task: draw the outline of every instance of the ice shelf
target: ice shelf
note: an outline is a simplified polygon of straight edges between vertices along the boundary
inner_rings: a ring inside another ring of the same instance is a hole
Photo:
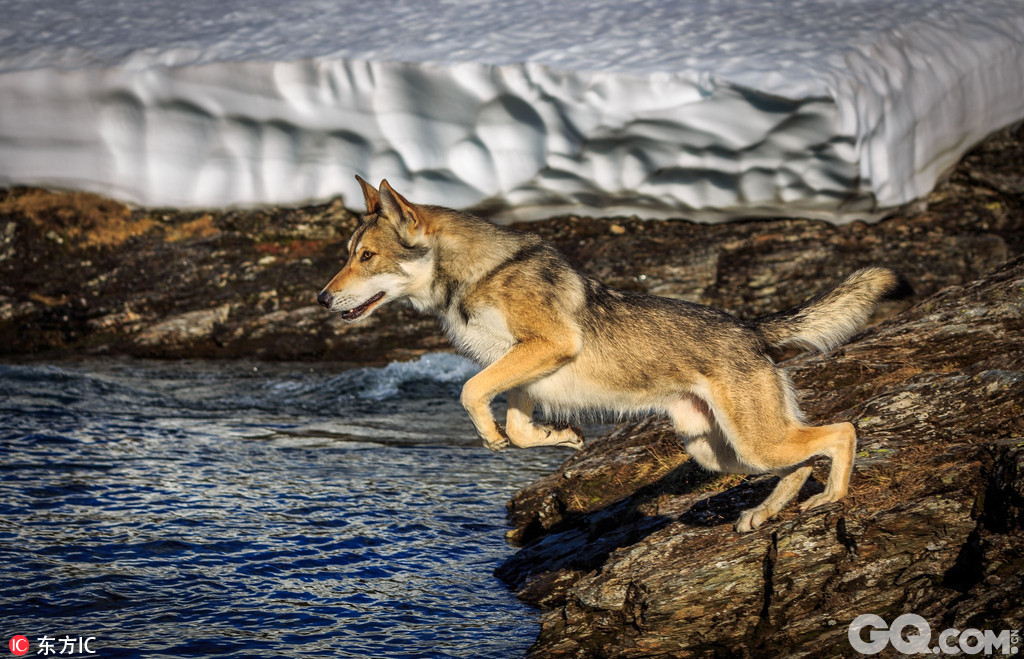
[[[200,207],[300,203],[339,195],[359,199],[353,174],[389,181],[414,201],[538,214],[579,209],[718,218],[782,213],[844,219],[873,216],[926,194],[969,147],[997,128],[1024,118],[1024,11],[1020,0],[586,0],[393,0],[376,3],[324,0],[238,2],[107,0],[8,0],[0,33],[0,185],[26,184],[91,190],[146,206]]]

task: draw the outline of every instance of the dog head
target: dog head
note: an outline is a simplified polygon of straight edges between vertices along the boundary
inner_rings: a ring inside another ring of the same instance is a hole
[[[340,313],[345,322],[354,322],[369,316],[376,308],[393,301],[427,294],[433,269],[433,252],[430,242],[429,214],[400,195],[384,179],[378,190],[357,176],[366,201],[366,212],[361,223],[347,243],[347,257],[341,270],[317,296],[318,302],[330,311]]]

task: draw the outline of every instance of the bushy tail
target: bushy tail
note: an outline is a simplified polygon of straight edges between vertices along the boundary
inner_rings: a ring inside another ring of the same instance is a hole
[[[883,300],[907,298],[913,292],[907,280],[898,272],[884,267],[868,267],[855,272],[834,288],[819,294],[794,308],[754,319],[750,323],[765,339],[769,345],[780,347],[790,345],[823,351],[829,351],[847,340],[864,326]]]

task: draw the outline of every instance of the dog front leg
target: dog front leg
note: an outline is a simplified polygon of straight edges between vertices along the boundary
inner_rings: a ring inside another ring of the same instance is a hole
[[[501,393],[530,383],[553,372],[573,358],[579,350],[573,346],[545,340],[534,339],[517,343],[507,353],[469,380],[463,387],[461,401],[486,447],[492,450],[503,450],[509,443],[509,437],[494,418],[490,406],[494,397]]]
[[[573,428],[556,429],[548,426],[535,423],[532,418],[534,403],[531,397],[519,388],[508,391],[508,409],[506,419],[506,430],[508,438],[515,446],[522,448],[550,445],[563,445],[578,449],[583,447],[583,439]]]

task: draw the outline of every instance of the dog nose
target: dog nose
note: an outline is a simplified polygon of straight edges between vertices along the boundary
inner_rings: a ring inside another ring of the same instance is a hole
[[[325,308],[330,308],[332,301],[332,295],[325,290],[319,293],[317,297],[317,301]]]

